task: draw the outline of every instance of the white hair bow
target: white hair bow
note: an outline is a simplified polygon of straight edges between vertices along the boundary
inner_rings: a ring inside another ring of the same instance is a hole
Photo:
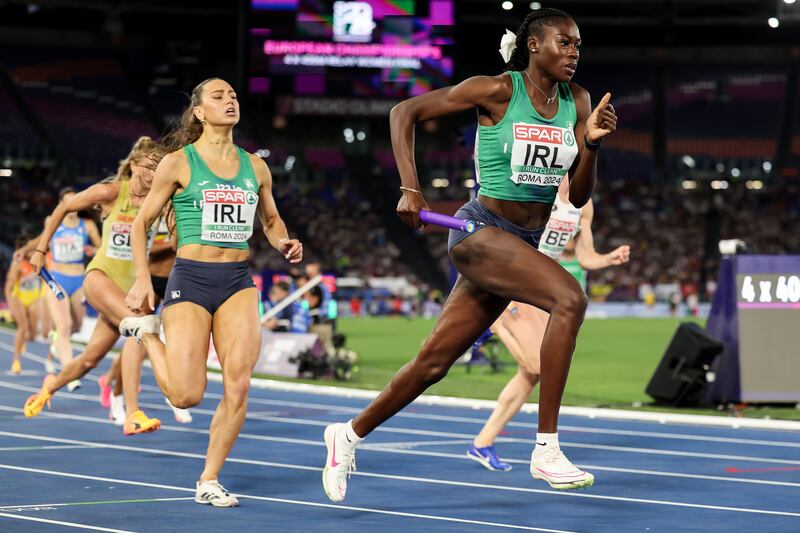
[[[507,29],[501,40],[499,52],[503,58],[506,63],[510,60],[513,52],[516,48],[516,34]]]

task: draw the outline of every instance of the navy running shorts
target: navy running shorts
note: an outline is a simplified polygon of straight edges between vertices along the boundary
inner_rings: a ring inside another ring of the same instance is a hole
[[[165,292],[164,307],[183,302],[190,302],[201,306],[213,315],[220,306],[232,296],[242,290],[256,287],[250,273],[247,261],[219,263],[215,262],[204,262],[180,258],[176,259],[168,280]]]

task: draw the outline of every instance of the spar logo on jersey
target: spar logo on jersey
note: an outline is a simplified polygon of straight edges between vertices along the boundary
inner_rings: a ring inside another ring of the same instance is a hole
[[[536,125],[520,123],[514,124],[514,139],[527,142],[536,142],[561,145],[563,141],[563,132],[562,128],[540,125]]]
[[[257,195],[253,192],[240,190],[209,189],[203,191],[203,198],[205,203],[217,204],[240,205],[252,205],[256,203],[258,199]]]

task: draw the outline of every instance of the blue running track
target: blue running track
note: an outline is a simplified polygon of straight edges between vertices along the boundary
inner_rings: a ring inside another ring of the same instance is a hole
[[[466,458],[465,449],[488,415],[488,411],[414,404],[371,435],[357,453],[358,471],[351,476],[346,502],[334,504],[327,499],[320,483],[325,454],[322,435],[326,423],[348,420],[366,404],[366,400],[258,389],[252,389],[246,423],[222,473],[221,482],[241,499],[240,508],[218,509],[193,503],[195,481],[202,469],[210,420],[222,392],[221,383],[210,382],[204,402],[193,410],[194,421],[187,426],[175,423],[148,370],[143,373],[142,408],[165,423],[159,432],[126,438],[97,401],[99,369],[85,378],[82,390],[56,394],[51,408],[32,420],[22,415],[23,401],[41,386],[43,345],[31,342],[23,359],[23,375],[0,374],[0,531],[104,531],[173,532],[317,531],[326,532],[468,532],[504,530],[601,532],[748,531],[800,531],[800,432],[734,429],[619,421],[562,416],[560,432],[563,449],[574,463],[596,474],[596,486],[584,491],[559,492],[530,477],[527,467],[533,442],[533,415],[520,415],[496,444],[501,457],[515,466],[511,472],[489,472]],[[12,332],[0,329],[0,368],[10,368]]]

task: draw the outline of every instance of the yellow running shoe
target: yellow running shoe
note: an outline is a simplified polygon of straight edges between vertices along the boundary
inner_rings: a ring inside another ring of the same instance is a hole
[[[22,370],[20,361],[15,359],[12,363],[11,369],[11,373],[16,375],[20,374]]]
[[[138,410],[126,418],[123,428],[123,431],[126,436],[143,433],[152,432],[158,430],[161,424],[160,420],[153,418],[149,418],[143,411]]]
[[[55,375],[47,375],[44,379],[43,384],[39,392],[32,395],[26,400],[24,407],[24,413],[26,417],[36,417],[44,408],[46,404],[50,408],[50,401],[53,394],[49,388],[50,383],[55,379]]]

